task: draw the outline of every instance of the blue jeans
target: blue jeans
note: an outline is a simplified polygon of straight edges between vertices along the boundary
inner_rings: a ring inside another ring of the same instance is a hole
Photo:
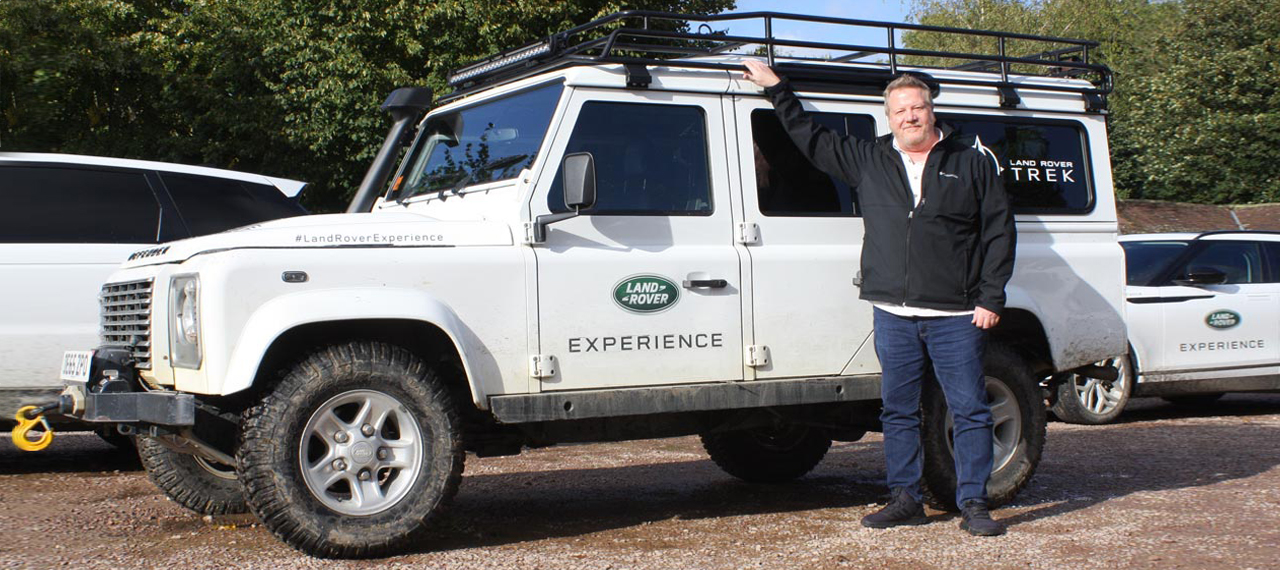
[[[920,436],[921,387],[927,361],[932,361],[933,371],[943,392],[954,421],[954,450],[957,478],[956,501],[959,506],[970,500],[987,500],[986,484],[993,468],[992,445],[992,416],[986,396],[983,362],[987,332],[971,324],[972,316],[938,317],[900,317],[879,309],[874,309],[875,348],[882,368],[883,427],[888,486],[892,489],[905,488],[917,501],[921,499],[922,451]]]

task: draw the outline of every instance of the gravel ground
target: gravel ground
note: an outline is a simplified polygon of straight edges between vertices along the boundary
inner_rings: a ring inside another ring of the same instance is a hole
[[[43,453],[21,454],[3,437],[0,450],[0,568],[396,568],[400,567],[545,569],[830,568],[946,569],[955,568],[1280,568],[1280,395],[1230,395],[1209,409],[1187,411],[1156,400],[1137,400],[1119,424],[1095,427],[1051,423],[1045,457],[1034,480],[1014,504],[995,513],[1011,527],[1003,538],[974,538],[958,530],[955,516],[931,511],[932,525],[876,531],[857,525],[885,496],[880,437],[836,445],[817,470],[795,483],[773,486],[746,485],[722,473],[704,456],[696,437],[532,450],[514,458],[471,458],[453,510],[419,551],[383,560],[327,561],[304,556],[278,542],[250,517],[200,518],[171,503],[150,484],[135,458],[117,451],[91,434],[63,434]]]

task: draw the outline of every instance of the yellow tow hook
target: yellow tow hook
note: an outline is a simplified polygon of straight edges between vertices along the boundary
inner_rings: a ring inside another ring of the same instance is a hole
[[[47,448],[52,442],[54,434],[44,415],[44,410],[36,406],[24,406],[14,415],[19,424],[12,430],[12,440],[15,446],[24,451],[37,451]],[[28,439],[28,435],[38,423],[43,426],[43,431],[36,440]],[[28,417],[28,412],[35,412],[32,417]]]

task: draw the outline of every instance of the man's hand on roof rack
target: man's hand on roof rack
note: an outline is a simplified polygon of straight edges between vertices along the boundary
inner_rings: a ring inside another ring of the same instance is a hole
[[[761,61],[748,59],[744,63],[746,69],[743,78],[763,88],[768,88],[778,84],[781,80],[777,74],[768,66]]]

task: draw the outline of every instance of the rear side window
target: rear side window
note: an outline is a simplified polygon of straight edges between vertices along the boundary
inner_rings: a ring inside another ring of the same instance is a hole
[[[230,179],[171,173],[161,173],[161,177],[188,228],[192,235],[205,235],[264,221],[304,214],[304,210],[294,201],[286,197],[273,186]]]
[[[1094,196],[1088,161],[1088,152],[1084,131],[1079,122],[995,117],[975,117],[971,115],[938,114],[939,120],[954,127],[958,135],[975,138],[975,146],[980,146],[996,158],[1012,205],[1016,213],[1041,214],[1084,214],[1092,211]]]
[[[33,166],[0,166],[0,198],[6,206],[0,209],[0,243],[157,243],[160,215],[160,207],[144,175],[138,172]]]
[[[791,140],[773,110],[757,109],[751,115],[758,204],[760,212],[767,216],[857,216],[858,212],[855,194],[849,186],[821,172],[809,162]],[[811,113],[813,120],[842,135],[871,140],[875,138],[875,122],[870,116],[832,113]]]
[[[712,211],[705,117],[701,107],[688,106],[598,102],[588,102],[583,107],[564,153],[588,152],[594,155],[598,201],[588,212],[593,215],[709,215]],[[564,212],[562,175],[557,171],[549,197],[548,207],[554,212]]]
[[[1268,263],[1270,271],[1270,275],[1269,282],[1280,282],[1280,242],[1263,242],[1264,247],[1268,258]]]

